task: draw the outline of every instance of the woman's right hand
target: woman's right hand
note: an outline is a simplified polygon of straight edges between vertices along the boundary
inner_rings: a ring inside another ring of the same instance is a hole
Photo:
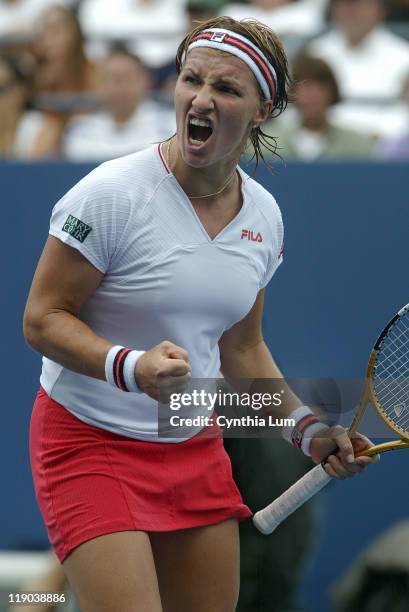
[[[180,393],[185,389],[191,378],[191,368],[189,362],[188,352],[184,349],[169,341],[163,341],[142,355],[138,360],[135,366],[135,378],[140,389],[155,400],[167,401],[171,393]]]

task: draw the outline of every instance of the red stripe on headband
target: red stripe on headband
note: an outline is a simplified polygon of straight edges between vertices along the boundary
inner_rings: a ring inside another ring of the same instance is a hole
[[[273,100],[275,96],[276,86],[270,70],[262,57],[250,46],[238,39],[226,34],[225,33],[222,41],[214,41],[225,43],[238,48],[246,53],[253,59],[262,73],[269,87],[270,93]],[[203,32],[193,39],[192,43],[200,39],[212,40],[214,33],[210,32]]]
[[[275,84],[271,74],[270,70],[265,62],[261,56],[251,47],[247,45],[242,41],[229,36],[227,36],[227,42],[233,46],[236,46],[244,51],[249,54],[256,63],[260,69],[268,84],[270,91],[272,100],[274,99],[275,93]]]

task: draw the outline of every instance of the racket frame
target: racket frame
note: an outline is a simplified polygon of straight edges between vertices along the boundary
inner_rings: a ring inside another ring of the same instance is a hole
[[[368,388],[368,401],[388,427],[390,429],[396,433],[402,440],[409,441],[409,433],[398,425],[386,414],[378,400],[374,384],[374,374],[377,358],[383,342],[392,326],[405,314],[409,311],[409,304],[407,304],[398,311],[398,312],[388,323],[384,328],[375,343],[368,362],[366,377],[366,380]],[[354,425],[355,418],[353,422]]]

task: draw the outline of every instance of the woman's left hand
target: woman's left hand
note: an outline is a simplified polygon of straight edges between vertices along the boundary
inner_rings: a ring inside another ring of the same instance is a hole
[[[310,449],[311,456],[315,463],[323,462],[324,468],[328,475],[335,479],[341,480],[352,477],[356,474],[362,472],[368,465],[376,462],[380,459],[379,455],[355,457],[356,454],[375,445],[368,438],[357,432],[350,438],[346,429],[338,425],[321,431],[316,436],[312,438]]]

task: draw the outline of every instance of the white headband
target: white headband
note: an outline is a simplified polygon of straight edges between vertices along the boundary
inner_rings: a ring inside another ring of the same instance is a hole
[[[182,60],[185,61],[188,53],[193,49],[199,47],[208,47],[213,48],[230,53],[238,57],[244,61],[253,73],[259,84],[266,99],[274,101],[277,90],[277,75],[274,68],[260,49],[252,42],[247,38],[235,32],[221,28],[213,28],[202,30],[191,42]]]

